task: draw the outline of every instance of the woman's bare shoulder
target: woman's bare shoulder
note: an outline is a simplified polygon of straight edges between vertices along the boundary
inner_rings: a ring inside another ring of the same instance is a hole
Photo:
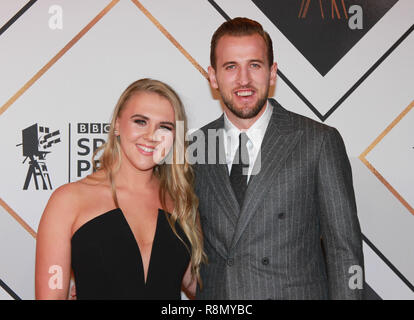
[[[101,174],[97,175],[93,174],[75,182],[68,183],[61,186],[54,191],[49,200],[47,207],[53,209],[57,207],[61,211],[67,211],[64,209],[68,209],[72,212],[77,212],[95,197],[99,195],[99,190],[105,188],[107,183],[103,178]]]
[[[104,179],[99,179],[100,175],[96,176],[92,175],[75,182],[65,184],[56,189],[51,196],[41,218],[38,230],[40,237],[46,235],[47,238],[50,232],[55,233],[57,232],[63,236],[66,236],[69,240],[73,232],[73,227],[84,220],[89,218],[88,214],[93,213],[97,206],[100,211],[100,206],[106,204],[103,199],[107,198],[108,188]]]
[[[76,184],[77,183],[68,183],[57,188],[51,195],[41,218],[38,230],[38,235],[42,235],[45,231],[47,235],[50,230],[65,230],[70,227],[76,216],[78,208],[79,197],[80,193]]]
[[[76,182],[71,182],[73,183],[68,183],[61,186],[56,189],[52,194],[49,200],[49,204],[72,203],[76,203],[76,201],[80,195],[79,184]]]

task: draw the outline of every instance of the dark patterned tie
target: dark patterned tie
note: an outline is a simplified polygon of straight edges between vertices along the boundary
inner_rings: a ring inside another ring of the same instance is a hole
[[[234,158],[231,169],[230,176],[230,181],[234,192],[239,204],[240,208],[242,207],[246,189],[247,189],[247,177],[249,165],[249,157],[247,148],[247,144],[248,138],[246,133],[242,132],[239,136],[239,145]]]

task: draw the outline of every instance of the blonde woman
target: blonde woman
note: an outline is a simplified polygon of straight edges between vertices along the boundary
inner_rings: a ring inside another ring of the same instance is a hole
[[[188,163],[180,164],[187,146],[181,141],[175,139],[176,123],[186,121],[183,106],[177,94],[167,85],[159,81],[143,78],[133,83],[123,92],[114,110],[107,142],[102,148],[103,152],[99,160],[98,170],[82,180],[62,186],[53,193],[42,216],[38,230],[36,258],[36,299],[67,299],[71,270],[74,274],[77,299],[180,299],[182,286],[194,296],[200,265],[205,258],[197,211],[198,200],[193,191],[193,172]]]

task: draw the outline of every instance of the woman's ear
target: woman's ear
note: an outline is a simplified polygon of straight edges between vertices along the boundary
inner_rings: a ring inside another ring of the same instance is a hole
[[[114,134],[115,136],[119,136],[119,119],[117,118],[115,122],[114,130]]]

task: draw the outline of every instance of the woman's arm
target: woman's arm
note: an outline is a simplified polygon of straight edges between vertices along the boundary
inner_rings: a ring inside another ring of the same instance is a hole
[[[36,250],[35,285],[35,293],[36,299],[67,299],[69,286],[71,266],[71,232],[73,222],[76,215],[76,194],[72,185],[66,185],[57,189],[51,196],[43,214],[38,228]]]
[[[182,286],[185,292],[190,299],[194,299],[195,298],[196,290],[196,286],[197,282],[196,278],[192,276],[191,271],[191,262],[190,262],[185,273],[184,278],[183,276]]]

